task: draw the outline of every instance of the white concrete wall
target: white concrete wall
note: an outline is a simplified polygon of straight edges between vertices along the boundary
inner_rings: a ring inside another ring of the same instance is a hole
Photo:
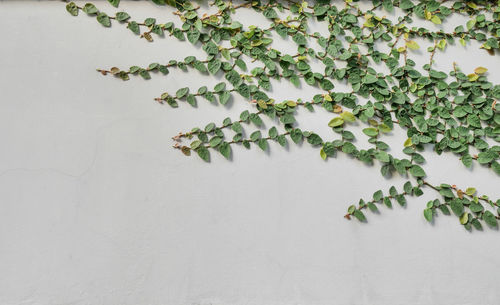
[[[195,89],[204,84],[212,85],[220,81],[193,73],[173,72],[166,77],[156,75],[148,82],[136,77],[127,82],[99,75],[94,69],[148,64],[193,55],[204,57],[204,52],[170,37],[151,43],[139,39],[122,26],[105,29],[89,16],[71,17],[59,1],[0,1],[0,260],[0,305],[60,304],[125,305],[253,304],[257,305],[404,304],[500,304],[499,231],[466,232],[455,217],[437,217],[435,225],[428,225],[421,214],[427,200],[437,197],[430,191],[420,198],[411,198],[406,208],[381,209],[381,215],[369,215],[368,225],[343,219],[347,206],[369,196],[378,188],[402,187],[404,178],[383,179],[377,167],[368,167],[342,154],[324,163],[315,148],[291,145],[287,151],[271,144],[270,155],[255,150],[235,149],[232,163],[213,153],[210,165],[195,156],[188,158],[171,148],[171,137],[178,132],[233,116],[252,106],[238,99],[228,107],[210,105],[200,100],[197,110],[184,103],[176,110],[152,101],[161,92],[187,86]],[[465,169],[458,158],[448,153],[438,156],[427,150],[425,168],[432,183],[451,182],[463,187],[476,186],[480,192],[500,198],[499,178],[490,171],[475,165],[471,171]],[[465,48],[458,45],[436,55],[437,69],[449,70],[455,60],[465,72],[480,66],[490,67],[489,76],[498,84],[500,56],[490,57],[474,43]],[[160,20],[174,20],[169,9],[142,2],[126,2],[121,7],[137,19],[155,15]],[[331,115],[319,109],[314,113],[300,112],[298,117],[303,128],[318,130],[325,138],[331,134],[326,125]],[[285,83],[275,82],[273,96],[278,100],[286,98],[310,98],[317,90],[291,88]],[[394,147],[402,147],[405,132],[397,128],[387,140]],[[264,20],[244,12],[245,24],[260,23]],[[102,0],[98,4],[108,12],[115,11]],[[419,66],[428,59],[424,51]],[[392,152],[400,156],[400,148]],[[448,30],[454,25],[442,25]]]

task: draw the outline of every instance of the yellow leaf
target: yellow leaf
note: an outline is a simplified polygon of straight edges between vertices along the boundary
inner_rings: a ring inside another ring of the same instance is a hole
[[[352,122],[356,121],[356,118],[351,112],[345,111],[341,113],[340,116],[343,120],[348,122]]]
[[[339,105],[334,105],[333,107],[333,111],[334,113],[338,113],[342,112],[342,107]]]
[[[145,32],[142,36],[148,41],[151,42],[153,41],[153,39],[150,33],[149,32]]]
[[[339,117],[336,117],[332,119],[328,124],[329,127],[337,127],[343,125],[344,121],[343,119]]]
[[[120,69],[116,67],[112,67],[110,70],[110,72],[114,75],[119,73],[120,71]]]
[[[293,107],[297,106],[297,103],[294,101],[289,100],[288,102],[287,100],[287,105],[291,107]]]
[[[477,74],[483,74],[487,72],[487,68],[482,67],[478,67],[473,71]]]
[[[411,41],[406,41],[406,46],[412,50],[417,50],[421,47],[414,41],[410,40]]]
[[[365,16],[364,16],[366,20],[366,22],[364,24],[365,27],[374,27],[374,24],[371,18],[374,16],[370,14],[365,14]]]
[[[266,109],[267,109],[267,104],[262,100],[258,100],[257,103],[261,108]]]
[[[363,25],[364,27],[368,27],[369,28],[374,27],[374,25],[372,21],[371,20],[371,19],[367,20]]]
[[[323,149],[324,148],[321,148],[320,153],[321,158],[324,160],[326,160],[327,156]]]
[[[432,16],[431,12],[427,11],[426,9],[425,12],[425,17],[428,21],[429,20],[433,17]]]
[[[404,146],[407,147],[412,146],[412,143],[411,138],[409,138],[404,142]]]
[[[391,128],[384,123],[383,123],[378,126],[380,131],[384,132],[382,133],[387,133],[391,131]]]
[[[459,222],[463,225],[464,225],[468,222],[468,218],[469,214],[466,212],[464,213],[463,213],[459,220],[461,221]]]
[[[474,73],[467,75],[468,76],[468,80],[472,82],[477,80],[479,77],[480,76]]]
[[[444,50],[445,46],[446,48],[447,41],[443,39],[441,40],[440,40],[438,44],[437,43],[437,47],[441,50]]]
[[[329,94],[325,94],[324,97],[325,100],[328,101],[332,101],[332,99],[330,95]]]
[[[468,187],[470,188],[467,188],[465,193],[470,196],[472,196],[475,192],[476,194],[476,189],[472,187]]]
[[[467,6],[472,7],[470,8],[476,9],[477,7],[477,5],[475,3],[471,2],[467,2]]]
[[[433,17],[432,15],[431,21],[435,24],[440,24],[442,23],[440,18],[436,15],[434,15]]]

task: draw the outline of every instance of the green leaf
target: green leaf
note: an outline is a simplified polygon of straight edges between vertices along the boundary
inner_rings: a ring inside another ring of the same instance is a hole
[[[129,28],[134,34],[139,35],[140,33],[140,28],[136,21],[132,21],[128,23],[127,28]]]
[[[139,74],[142,78],[146,80],[151,79],[151,77],[148,71],[143,69],[141,69],[139,73]]]
[[[180,99],[181,98],[187,95],[189,91],[189,88],[185,87],[186,88],[181,88],[177,90],[176,95],[176,97]]]
[[[230,92],[229,91],[226,91],[222,92],[219,96],[219,100],[220,104],[225,105],[226,105],[229,100],[231,96]]]
[[[205,130],[206,133],[212,132],[215,128],[216,127],[215,123],[212,122],[212,123],[207,124],[204,130]]]
[[[388,12],[392,12],[393,8],[393,5],[392,0],[384,0],[383,3],[383,5],[384,9],[388,11]]]
[[[222,82],[218,83],[214,86],[214,92],[217,93],[224,91],[226,87],[226,83]]]
[[[318,145],[323,144],[323,142],[320,136],[314,133],[312,133],[307,139],[308,143],[309,143],[314,146]]]
[[[194,44],[198,41],[201,34],[197,29],[193,29],[188,32],[187,33],[187,38],[190,43]]]
[[[209,142],[210,146],[211,147],[213,148],[218,146],[222,141],[222,138],[217,136],[216,136],[212,138],[211,138]]]
[[[444,215],[449,215],[451,214],[447,206],[445,205],[440,205],[439,208]]]
[[[353,213],[354,217],[356,217],[359,221],[363,222],[366,221],[366,218],[364,214],[359,210],[355,210]]]
[[[278,14],[276,12],[273,8],[267,8],[263,13],[263,14],[266,18],[273,19],[278,18]]]
[[[433,210],[429,208],[425,208],[427,209],[424,209],[423,213],[425,218],[428,222],[432,222],[433,214]]]
[[[369,74],[367,74],[367,75],[363,77],[362,82],[362,83],[367,84],[369,84],[376,83],[378,79],[375,75]]]
[[[116,15],[116,20],[120,22],[122,22],[128,20],[130,17],[128,13],[124,12],[117,12]]]
[[[458,199],[455,199],[451,201],[450,205],[451,209],[454,213],[455,215],[460,216],[461,216],[464,210],[464,207],[462,202]]]
[[[485,209],[484,208],[481,204],[475,203],[471,203],[469,207],[469,208],[472,212],[477,213],[481,212]]]
[[[144,24],[149,27],[154,25],[156,23],[156,19],[154,18],[147,18],[146,20],[145,18]]]
[[[231,147],[229,143],[225,142],[223,142],[223,143],[219,145],[219,151],[226,159],[230,159],[231,151]]]
[[[389,197],[384,197],[383,201],[385,205],[389,208],[392,208],[392,203]]]
[[[203,73],[207,72],[207,69],[204,63],[198,60],[195,60],[193,63],[193,67],[197,69],[199,71]]]
[[[209,61],[207,65],[208,69],[209,72],[214,75],[215,74],[219,71],[222,65],[222,62],[218,59],[214,59],[210,61]]]
[[[426,175],[425,171],[418,165],[413,165],[409,170],[410,174],[415,177],[425,177]]]
[[[327,6],[316,6],[314,9],[314,15],[317,16],[321,16],[323,15],[328,11],[329,7]]]
[[[191,142],[190,147],[194,150],[198,148],[203,143],[199,140],[194,140],[196,141]]]
[[[365,128],[362,130],[364,134],[365,134],[370,137],[376,137],[378,134],[378,129],[371,127],[369,128]]]
[[[409,0],[401,0],[399,7],[404,10],[407,10],[414,7],[414,4]]]
[[[284,124],[292,124],[296,121],[293,115],[289,113],[288,113],[284,115],[280,118],[280,121]]]
[[[96,8],[94,4],[90,3],[86,3],[82,9],[84,12],[90,15],[96,14],[98,13],[98,9]],[[116,15],[117,21],[120,13],[117,13]],[[127,15],[129,15],[123,12],[121,12]]]
[[[444,188],[440,190],[439,193],[443,196],[447,198],[453,198],[455,197],[453,191],[451,189],[447,188]]]
[[[264,151],[266,151],[268,148],[268,144],[266,139],[264,138],[260,138],[258,141],[258,146]]]
[[[210,154],[207,148],[203,146],[199,146],[196,150],[200,158],[207,162],[211,161],[210,160]]]
[[[66,9],[71,15],[76,16],[78,15],[79,10],[77,6],[74,2],[71,2],[66,5]]]
[[[197,17],[197,15],[195,11],[189,11],[185,13],[184,16],[186,19],[191,20]]]
[[[402,206],[404,206],[406,204],[406,200],[404,196],[405,195],[399,194],[395,196],[396,199],[398,203]]]
[[[225,78],[235,87],[237,87],[241,82],[241,78],[239,74],[234,70],[230,70],[232,71],[226,73]]]
[[[370,211],[375,212],[379,211],[378,210],[378,209],[374,203],[370,202],[367,205],[370,210]]]
[[[390,161],[390,157],[389,154],[384,151],[377,151],[375,154],[376,159],[382,162],[384,162],[386,163]]]
[[[489,151],[485,152],[482,152],[478,154],[478,156],[477,161],[481,164],[485,164],[489,163],[495,159],[495,154]]]
[[[489,211],[485,211],[483,215],[483,219],[489,226],[493,227],[497,227],[497,220],[494,214]]]
[[[478,230],[482,230],[482,226],[480,222],[477,219],[473,218],[471,222],[471,223],[474,227],[474,228]]]
[[[258,128],[259,127],[263,125],[263,123],[261,119],[258,114],[254,113],[251,113],[249,117],[251,122],[255,124]]]
[[[330,91],[330,90],[334,89],[334,86],[332,82],[327,79],[323,79],[320,83],[322,89],[326,91]]]
[[[470,168],[472,165],[472,156],[468,154],[464,155],[461,159],[462,163],[467,167]]]
[[[196,100],[194,95],[193,94],[189,94],[187,97],[187,101],[191,106],[195,107],[196,105]]]
[[[439,71],[438,71],[433,70],[429,71],[429,76],[433,78],[439,79],[443,79],[447,77],[447,74],[443,72]]]
[[[241,59],[239,58],[234,62],[236,66],[238,66],[241,70],[246,71],[247,69],[246,63]]]
[[[292,35],[292,40],[299,45],[305,45],[307,44],[307,40],[306,40],[305,36],[300,33],[297,32],[293,37]]]
[[[101,13],[98,14],[96,18],[99,23],[106,27],[110,27],[111,26],[111,22],[109,16],[106,14],[101,12]]]
[[[294,143],[298,144],[302,139],[303,137],[303,135],[300,129],[294,129],[290,132],[290,136]]]
[[[262,136],[260,131],[254,131],[250,136],[251,141],[255,142],[261,138]]]
[[[412,194],[412,190],[413,188],[410,181],[409,181],[405,182],[405,183],[403,187],[405,193],[406,192],[408,194]]]
[[[271,139],[275,139],[278,135],[278,131],[277,128],[273,126],[270,130],[269,128],[268,134]]]
[[[120,0],[108,0],[108,1],[112,6],[117,7],[119,6]]]
[[[373,199],[376,203],[376,201],[380,201],[383,197],[383,194],[381,190],[376,191],[373,195]]]
[[[212,41],[210,41],[203,46],[203,50],[210,55],[214,55],[218,54],[219,50],[217,45]]]

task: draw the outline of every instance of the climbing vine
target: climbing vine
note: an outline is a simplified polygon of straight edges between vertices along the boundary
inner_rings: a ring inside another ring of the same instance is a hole
[[[238,2],[215,0],[208,4],[218,10],[213,14],[203,14],[196,2],[173,0],[152,0],[155,4],[175,6],[174,16],[183,24],[179,28],[173,21],[148,18],[142,21],[136,20],[127,12],[121,11],[111,16],[90,2],[80,6],[73,2],[66,3],[66,10],[74,17],[82,13],[96,19],[103,27],[110,27],[112,23],[123,26],[139,37],[151,42],[158,38],[172,36],[180,41],[202,47],[206,57],[188,56],[182,60],[171,60],[166,63],[154,63],[141,67],[97,69],[102,75],[112,75],[125,81],[136,75],[149,80],[153,73],[165,75],[176,69],[209,75],[224,75],[225,80],[210,88],[206,86],[195,88],[184,87],[172,92],[159,93],[155,100],[174,108],[185,102],[194,107],[201,99],[225,105],[231,99],[243,99],[254,105],[254,111],[244,111],[236,118],[227,118],[219,124],[211,123],[175,135],[173,147],[188,156],[194,154],[208,162],[212,153],[219,153],[229,159],[235,145],[267,151],[270,141],[284,146],[306,142],[317,148],[322,159],[333,158],[340,153],[349,155],[363,163],[379,166],[382,176],[400,175],[409,179],[399,192],[393,185],[384,196],[383,190],[377,190],[370,199],[349,206],[345,218],[366,221],[366,210],[377,211],[380,204],[391,208],[394,201],[404,207],[407,196],[421,196],[425,189],[439,194],[437,199],[429,201],[423,211],[423,218],[432,223],[435,214],[455,215],[466,229],[482,229],[483,224],[497,228],[500,217],[500,199],[496,201],[470,187],[464,189],[451,184],[431,184],[424,169],[425,160],[421,153],[427,145],[437,154],[450,152],[469,168],[475,163],[488,168],[500,176],[500,115],[497,104],[500,94],[500,85],[488,82],[488,68],[478,67],[472,71],[462,71],[455,63],[448,72],[434,69],[434,60],[436,52],[446,52],[448,45],[478,45],[476,52],[485,52],[497,57],[500,50],[500,1],[371,0],[369,9],[361,10],[358,1],[349,0],[339,1],[320,0],[313,2],[296,0],[242,1]],[[331,128],[332,139],[324,139],[314,132],[301,129],[295,115],[301,107],[311,111],[327,111],[332,119],[324,123]],[[271,79],[290,82],[294,86],[308,86],[319,88],[323,93],[290,100],[278,101],[272,98]],[[390,153],[391,147],[384,141],[396,124],[406,131],[407,139],[401,146],[405,158],[397,158]],[[232,16],[241,9],[257,11],[267,18],[269,24],[245,27]],[[355,122],[367,125],[362,130],[373,148],[363,149],[357,147],[354,134],[350,130]],[[454,15],[466,16],[465,24],[457,24],[453,31],[436,30],[436,27]],[[291,54],[273,47],[273,42],[278,36],[290,39],[296,46],[296,52]],[[330,32],[327,36],[310,30],[310,21],[324,23]],[[412,54],[427,51],[430,60],[421,67],[417,67]],[[263,115],[273,119],[277,125],[263,131]],[[429,28],[412,26],[414,18],[428,21]],[[350,89],[344,92],[335,89],[335,84],[345,82]],[[397,21],[392,21],[384,15],[397,10]],[[426,50],[420,50],[422,41],[432,42]],[[249,61],[260,64],[249,71],[247,65]],[[311,66],[313,62],[322,66],[322,70],[315,71]],[[118,7],[120,0],[108,0],[113,6]],[[390,51],[382,52],[381,44],[387,45]],[[380,65],[385,65],[387,72],[381,72]]]

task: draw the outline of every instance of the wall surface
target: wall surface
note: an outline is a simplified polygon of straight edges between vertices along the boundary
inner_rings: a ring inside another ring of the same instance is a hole
[[[369,196],[378,188],[385,190],[394,185],[401,189],[404,178],[383,179],[377,167],[365,166],[343,154],[326,162],[320,159],[318,150],[307,145],[290,145],[286,150],[272,144],[268,154],[254,149],[235,148],[232,162],[215,153],[208,165],[196,156],[186,157],[172,147],[171,137],[181,131],[239,115],[241,111],[253,107],[238,98],[225,107],[200,101],[195,109],[184,103],[176,110],[152,100],[163,92],[187,86],[194,89],[204,84],[212,86],[221,80],[199,74],[173,71],[167,76],[155,75],[148,82],[134,76],[128,83],[98,74],[95,68],[126,67],[183,58],[188,55],[205,56],[203,51],[169,36],[150,44],[116,23],[108,30],[87,16],[71,17],[60,1],[0,1],[0,184],[0,304],[176,305],[205,304],[244,305],[329,305],[500,304],[500,231],[467,232],[454,217],[438,216],[434,224],[427,223],[421,213],[427,201],[437,196],[429,190],[422,198],[410,198],[406,208],[381,209],[380,215],[369,215],[368,224],[343,219],[347,206]],[[467,171],[450,152],[437,157],[429,148],[424,154],[427,159],[425,169],[433,183],[450,182],[462,187],[475,186],[481,193],[500,198],[500,179],[490,170],[477,166]],[[454,60],[465,72],[480,66],[490,67],[489,78],[498,84],[500,56],[491,57],[474,44],[449,46],[447,53],[436,53],[437,69],[449,71]],[[170,8],[158,8],[146,2],[126,2],[121,6],[138,20],[152,15],[162,20],[175,20]],[[325,137],[330,134],[326,123],[331,115],[320,109],[313,113],[299,112],[300,127],[317,130]],[[272,96],[277,100],[302,98],[309,99],[320,90],[291,88],[287,83],[274,82]],[[406,136],[404,130],[396,129],[387,139],[398,156]],[[261,16],[250,13],[240,13],[244,24],[268,24]],[[426,43],[422,41],[421,65],[427,60]],[[108,12],[116,11],[103,0],[97,4]],[[446,23],[443,28],[450,31],[455,25]]]

